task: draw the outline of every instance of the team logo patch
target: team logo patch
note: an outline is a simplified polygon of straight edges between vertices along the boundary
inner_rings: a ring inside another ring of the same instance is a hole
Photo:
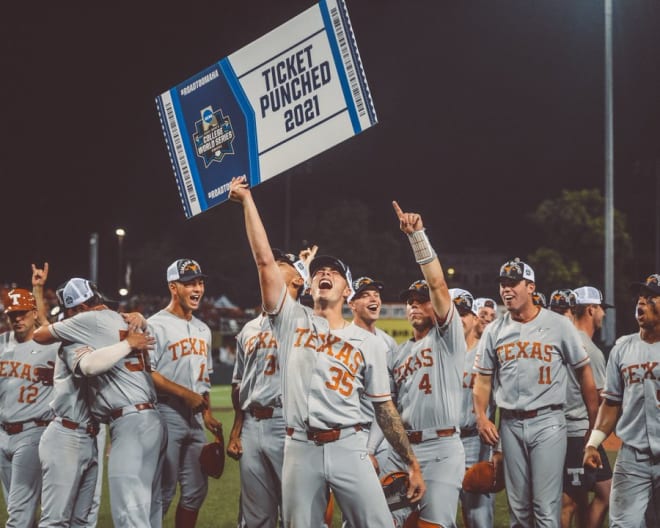
[[[233,141],[235,137],[230,117],[223,114],[221,110],[214,111],[212,106],[208,106],[200,111],[201,120],[195,122],[195,132],[193,136],[197,155],[204,160],[205,168],[208,168],[214,161],[220,163],[223,159],[225,155],[234,154]]]

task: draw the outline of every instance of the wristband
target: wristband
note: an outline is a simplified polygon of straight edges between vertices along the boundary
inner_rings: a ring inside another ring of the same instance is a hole
[[[586,447],[592,447],[597,449],[607,437],[607,436],[604,432],[597,429],[593,429],[587,442]]]
[[[421,265],[427,264],[433,261],[437,256],[424,230],[419,230],[408,235],[409,240],[412,247],[416,262]]]

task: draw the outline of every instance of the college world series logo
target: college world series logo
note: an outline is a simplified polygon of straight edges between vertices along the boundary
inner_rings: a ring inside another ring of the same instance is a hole
[[[208,168],[213,161],[221,162],[226,154],[234,154],[233,144],[234,134],[230,117],[223,115],[222,110],[214,111],[211,105],[200,111],[201,119],[195,122],[196,131],[193,135],[196,148],[197,155],[204,160],[205,168]]]

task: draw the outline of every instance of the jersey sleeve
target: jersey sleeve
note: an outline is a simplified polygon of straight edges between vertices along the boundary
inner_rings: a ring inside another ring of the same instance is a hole
[[[60,341],[72,343],[85,343],[89,341],[90,332],[97,326],[95,322],[96,316],[94,312],[82,312],[68,319],[51,324],[51,333]],[[117,339],[121,337],[118,334]]]
[[[494,338],[495,333],[493,329],[497,323],[490,323],[486,328],[479,342],[475,357],[473,369],[477,372],[484,375],[493,375],[497,366],[497,356]]]
[[[245,336],[245,325],[236,337],[236,359],[232,375],[232,384],[240,384],[243,378],[245,365],[245,348],[244,344]]]
[[[164,338],[161,327],[158,322],[153,316],[147,320],[147,332],[155,338],[156,342],[153,348],[149,352],[149,356],[151,371],[158,371],[157,367],[163,354],[164,342],[163,344]]]
[[[362,343],[365,365],[365,396],[372,401],[381,402],[391,400],[390,384],[387,363],[387,346],[383,340],[376,337],[370,337]]]
[[[570,321],[566,318],[565,318],[564,329],[562,329],[563,341],[561,351],[564,356],[565,361],[574,369],[579,369],[590,363],[590,359],[585,347],[580,338],[578,331]]]
[[[621,403],[623,399],[624,386],[622,377],[620,373],[622,354],[624,347],[625,340],[620,340],[615,345],[611,351],[607,362],[605,384],[604,389],[602,393],[602,397],[614,402]]]

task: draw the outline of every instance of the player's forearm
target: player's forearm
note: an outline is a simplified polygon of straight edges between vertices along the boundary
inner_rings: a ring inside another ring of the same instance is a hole
[[[50,344],[60,341],[52,333],[50,330],[50,325],[45,325],[47,326],[42,326],[34,331],[32,339],[36,342],[43,345]]]
[[[449,291],[439,259],[437,257],[427,264],[421,265],[420,267],[429,287],[430,300],[437,315],[444,321],[447,317],[451,304],[451,299]]]
[[[185,387],[179,384],[174,382],[163,376],[159,372],[153,371],[151,373],[157,392],[165,393],[185,399],[189,392],[192,392]]]
[[[80,371],[86,376],[96,376],[109,370],[119,361],[128,355],[132,350],[130,345],[125,339],[112,345],[100,348],[92,351],[82,356],[78,364]]]
[[[599,396],[595,384],[593,376],[593,372],[590,365],[588,364],[576,371],[580,382],[582,397],[586,407],[589,419],[590,428],[593,428],[598,411],[599,401]]]
[[[279,307],[278,303],[281,299],[281,293],[284,286],[284,282],[273,256],[267,234],[254,201],[250,193],[243,202],[243,207],[247,237],[259,275],[263,307],[268,312],[273,312]]]
[[[485,419],[490,419],[487,415],[487,411],[491,393],[491,376],[489,376],[478,373],[476,377],[473,389],[473,401],[476,420]]]
[[[417,464],[417,461],[400,418],[399,414],[391,400],[384,402],[373,402],[376,420],[381,429],[384,436],[390,444],[393,449],[407,465]]]
[[[600,405],[594,426],[594,429],[601,431],[607,436],[613,432],[619,417],[620,403],[614,402],[605,398]]]

